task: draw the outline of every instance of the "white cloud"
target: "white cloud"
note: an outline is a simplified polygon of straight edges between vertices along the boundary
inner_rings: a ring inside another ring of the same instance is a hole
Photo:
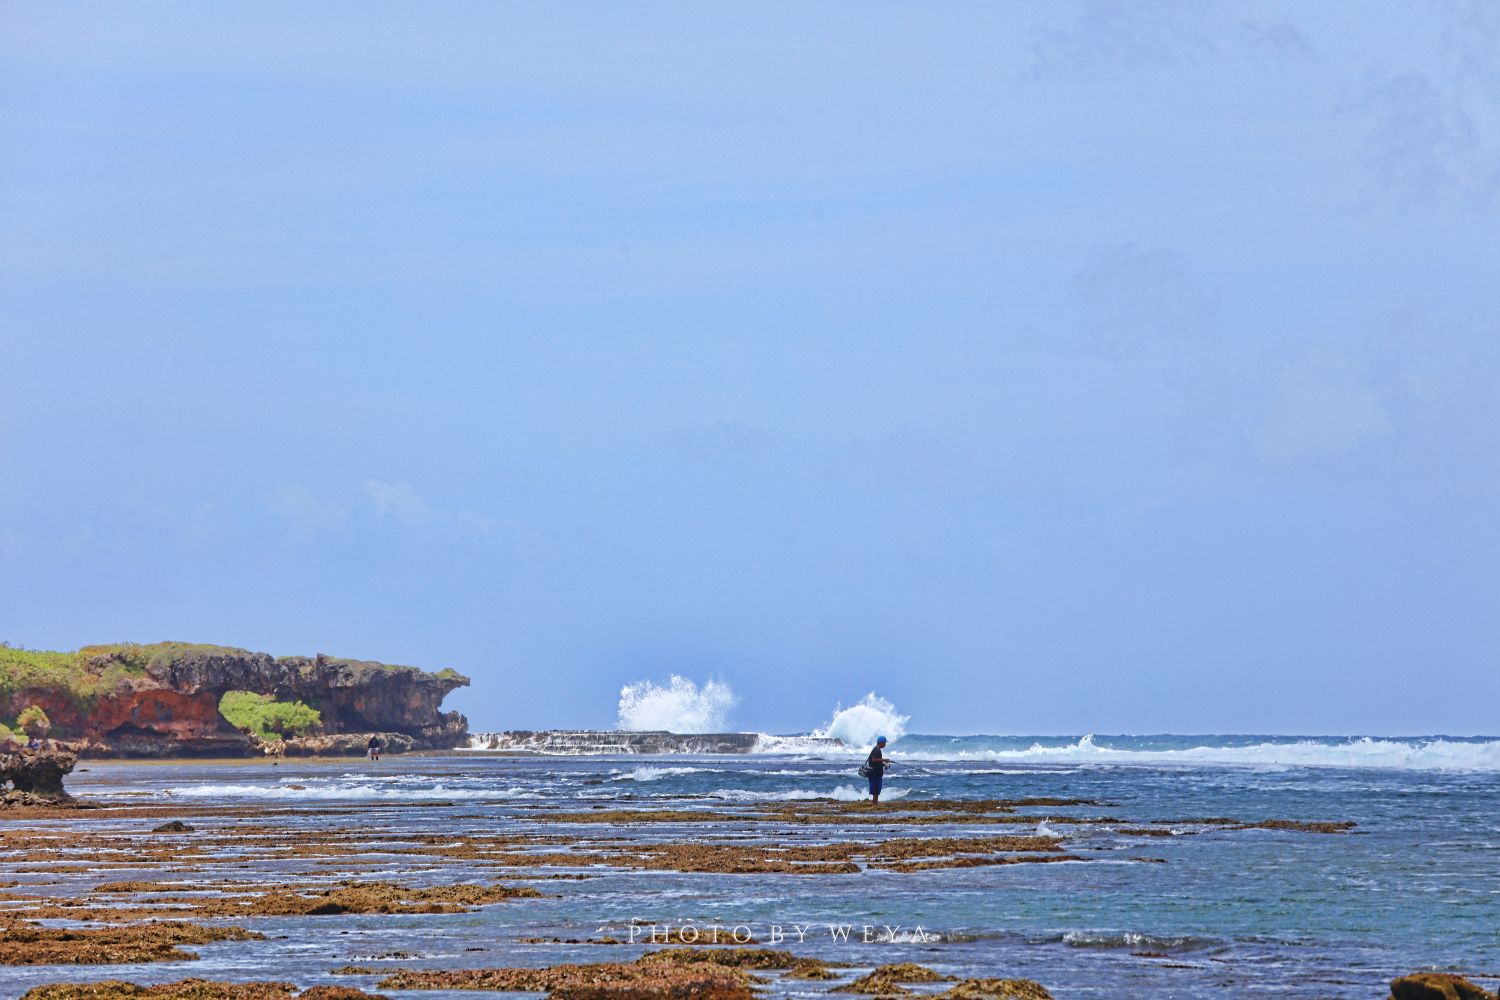
[[[392,516],[401,523],[409,527],[420,527],[444,518],[442,514],[436,510],[407,483],[401,482],[393,484],[367,478],[362,484],[365,491],[374,501],[378,516]]]
[[[289,522],[293,535],[303,540],[309,540],[324,530],[337,530],[345,524],[349,515],[348,511],[334,503],[317,499],[311,492],[300,486],[293,485],[280,487],[270,500],[268,507],[272,513],[279,515]]]
[[[1494,54],[1500,43],[1500,5],[1482,2],[1449,5],[1441,55],[1421,69],[1390,70],[1383,67],[1373,74],[1364,94],[1363,110],[1370,120],[1368,143],[1370,167],[1387,187],[1397,192],[1403,200],[1421,202],[1452,193],[1472,204],[1492,204],[1500,193],[1500,67]]]
[[[674,434],[672,444],[682,458],[700,462],[720,457],[767,450],[775,445],[777,439],[764,429],[734,420],[707,425],[681,428]]]
[[[1077,313],[1073,347],[1117,359],[1138,353],[1153,342],[1164,341],[1180,347],[1203,339],[1214,327],[1219,302],[1217,294],[1199,285],[1185,270],[1180,255],[1166,250],[1146,251],[1130,243],[1101,249],[1070,281],[1071,306]]]
[[[1368,438],[1387,429],[1387,416],[1376,393],[1356,379],[1347,366],[1333,358],[1302,358],[1281,369],[1271,380],[1265,411],[1250,433],[1251,442],[1263,459],[1280,462],[1335,456],[1352,450]]]
[[[404,526],[415,529],[431,526],[442,526],[464,535],[489,538],[501,533],[520,539],[525,535],[518,525],[479,513],[471,509],[454,510],[433,506],[406,482],[389,483],[367,478],[362,484],[364,491],[373,499],[378,517],[391,517]]]

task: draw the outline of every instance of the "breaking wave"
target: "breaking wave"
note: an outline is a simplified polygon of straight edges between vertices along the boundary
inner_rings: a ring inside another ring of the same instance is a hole
[[[650,681],[643,681],[622,687],[618,708],[619,728],[626,731],[664,731],[681,734],[715,733],[723,731],[728,712],[740,701],[727,683],[709,680],[700,689],[692,680],[673,674],[665,687]]]
[[[1126,948],[1174,951],[1190,951],[1223,944],[1219,940],[1189,936],[1159,936],[1137,932],[1114,933],[1090,931],[1070,931],[1062,934],[1059,940],[1070,947],[1100,949],[1122,949]]]
[[[903,746],[900,758],[909,760],[1080,765],[1236,765],[1267,771],[1296,767],[1387,768],[1421,770],[1500,770],[1500,739],[1463,740],[1454,738],[1400,739],[1366,737],[1337,741],[1327,739],[1258,737],[1220,738],[1240,745],[1193,745],[1186,737],[1109,737],[1110,746],[1099,745],[1091,734],[1071,743],[1056,746],[1004,747],[1012,741],[1002,737],[911,737]],[[1172,748],[1161,744],[1169,740],[1180,745]]]
[[[292,800],[371,800],[426,801],[441,799],[498,800],[542,797],[538,791],[517,787],[502,789],[453,788],[440,784],[424,787],[404,787],[382,786],[365,783],[304,785],[282,785],[210,784],[170,788],[165,791],[169,796],[216,798],[250,798]]]
[[[842,746],[832,743],[827,736],[813,735],[795,735],[783,736],[760,734],[751,752],[758,754],[776,754],[821,757],[825,755],[863,753],[856,747]]]
[[[715,771],[721,769],[696,767],[658,767],[642,766],[634,769],[627,774],[617,774],[611,780],[621,781],[626,780],[632,780],[640,782],[647,782],[677,775],[707,771]]]
[[[870,692],[862,700],[846,709],[837,704],[834,716],[824,729],[813,732],[814,737],[837,738],[854,747],[867,748],[872,746],[878,736],[884,736],[893,743],[905,734],[905,724],[911,717],[898,714],[893,703]]]

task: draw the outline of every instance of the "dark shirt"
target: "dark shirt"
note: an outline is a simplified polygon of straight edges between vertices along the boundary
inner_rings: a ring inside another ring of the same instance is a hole
[[[873,749],[866,762],[868,767],[872,774],[882,774],[886,766],[886,761],[882,756],[880,748]]]

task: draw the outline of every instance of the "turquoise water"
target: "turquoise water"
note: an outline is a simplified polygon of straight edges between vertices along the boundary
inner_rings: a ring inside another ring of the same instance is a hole
[[[1056,997],[1378,997],[1393,976],[1425,968],[1464,972],[1491,989],[1500,981],[1500,774],[1492,765],[1495,740],[1224,737],[907,737],[892,747],[916,768],[889,776],[886,800],[1047,797],[1093,799],[1106,805],[1025,809],[1037,826],[814,827],[728,821],[672,827],[539,824],[528,805],[729,810],[748,803],[862,796],[853,756],[770,753],[728,757],[562,757],[461,755],[251,765],[90,763],[90,773],[69,777],[74,793],[152,803],[370,804],[368,856],[358,856],[361,877],[427,884],[484,879],[493,874],[380,853],[382,832],[499,833],[515,831],[637,838],[762,838],[783,843],[1052,832],[1085,861],[896,873],[871,869],[848,875],[738,875],[588,868],[589,880],[531,882],[555,897],[494,906],[462,915],[265,918],[245,923],[279,940],[212,945],[192,965],[0,970],[0,993],[9,998],[40,982],[112,978],[162,982],[187,975],[342,983],[373,989],[375,979],[328,976],[329,969],[400,949],[419,957],[380,966],[542,965],[634,957],[644,946],[527,945],[523,938],[630,937],[632,922],[746,929],[764,943],[781,933],[792,951],[870,965],[911,959],[960,976],[1022,976],[1043,982]],[[1347,834],[1219,829],[1169,822],[1206,818],[1355,822]],[[1142,838],[1115,833],[1122,823],[1047,824],[1063,816],[1106,816],[1174,831],[1174,836]],[[52,891],[134,876],[112,871],[68,876]],[[772,995],[821,996],[826,984],[772,983]],[[202,876],[276,880],[277,872],[238,870]],[[310,811],[277,817],[286,823],[329,823]],[[402,806],[437,799],[452,807]],[[333,865],[326,878],[349,878]]]

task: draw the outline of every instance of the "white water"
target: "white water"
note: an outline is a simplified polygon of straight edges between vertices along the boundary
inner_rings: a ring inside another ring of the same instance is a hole
[[[854,747],[867,748],[872,747],[878,736],[884,736],[891,744],[905,734],[905,724],[911,717],[898,714],[893,703],[870,692],[864,699],[846,709],[836,705],[834,716],[824,729],[815,731],[814,736],[837,738]]]
[[[1238,747],[1206,746],[1169,750],[1134,750],[1095,746],[1092,736],[1084,736],[1074,744],[1058,747],[1035,745],[1025,750],[964,749],[915,751],[899,755],[910,760],[1024,762],[1055,764],[1125,765],[1138,764],[1232,764],[1266,771],[1305,766],[1383,768],[1417,770],[1500,770],[1500,741],[1464,742],[1441,739],[1412,740],[1364,738],[1338,743],[1310,740],[1288,743],[1264,743]]]
[[[727,683],[709,680],[700,689],[692,680],[673,674],[667,686],[662,686],[650,681],[643,681],[622,687],[618,708],[619,728],[626,731],[651,731],[660,730],[680,734],[723,733],[728,712],[740,701]]]
[[[393,800],[430,801],[435,799],[458,800],[501,800],[543,797],[539,792],[518,787],[503,789],[455,789],[439,783],[422,787],[394,787],[390,784],[350,783],[330,783],[295,787],[282,784],[267,786],[236,784],[208,784],[178,787],[164,790],[165,796],[226,798],[254,798],[288,800]]]
[[[695,767],[659,767],[644,766],[635,768],[629,774],[619,774],[611,779],[616,781],[631,780],[642,782],[652,781],[671,776],[706,771],[713,771],[719,769]]]

